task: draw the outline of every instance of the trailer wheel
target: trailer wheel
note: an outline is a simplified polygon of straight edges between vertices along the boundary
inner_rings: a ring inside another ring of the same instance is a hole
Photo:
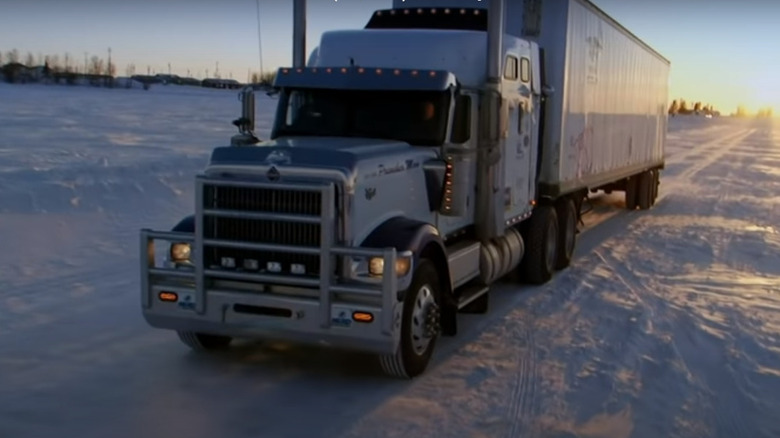
[[[637,206],[637,185],[638,175],[632,175],[631,177],[627,178],[625,186],[625,203],[626,209],[631,210],[635,210]]]
[[[526,251],[520,266],[522,278],[526,281],[537,285],[545,283],[550,280],[555,270],[557,258],[558,240],[558,219],[555,209],[551,206],[539,206],[532,214],[524,237],[527,244]]]
[[[426,259],[422,259],[414,274],[411,285],[404,295],[399,346],[395,354],[380,356],[380,363],[384,372],[390,376],[410,379],[423,373],[427,367],[432,355],[440,329],[440,291],[439,278],[433,263]]]
[[[209,351],[223,349],[227,348],[232,341],[231,337],[186,331],[178,331],[177,333],[179,338],[184,344],[197,351]]]
[[[639,174],[636,190],[637,194],[637,204],[641,210],[646,210],[650,208],[652,204],[652,196],[653,190],[652,185],[653,179],[653,175],[652,171],[646,171]]]
[[[556,206],[556,212],[558,219],[558,226],[559,234],[556,263],[556,269],[563,269],[569,266],[573,255],[576,243],[577,223],[577,214],[575,204],[573,200],[569,198],[560,199]]]
[[[653,177],[652,184],[652,190],[651,205],[655,205],[658,197],[658,192],[660,181],[660,169],[656,169],[652,171]]]

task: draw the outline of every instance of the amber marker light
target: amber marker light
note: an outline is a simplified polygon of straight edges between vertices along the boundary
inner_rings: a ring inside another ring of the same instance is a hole
[[[354,312],[352,316],[354,321],[359,322],[366,323],[370,323],[372,322],[374,318],[372,314],[367,312]]]
[[[158,296],[161,301],[168,302],[175,302],[179,299],[178,298],[177,294],[173,292],[169,292],[163,291],[164,292],[160,292]]]

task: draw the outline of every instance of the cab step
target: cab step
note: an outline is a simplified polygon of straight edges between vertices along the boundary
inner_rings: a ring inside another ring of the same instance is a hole
[[[462,291],[458,297],[458,309],[459,311],[473,304],[481,298],[486,301],[487,297],[486,295],[489,291],[490,287],[480,284],[473,284],[475,285],[466,286]],[[480,310],[479,312],[484,312],[484,310]]]

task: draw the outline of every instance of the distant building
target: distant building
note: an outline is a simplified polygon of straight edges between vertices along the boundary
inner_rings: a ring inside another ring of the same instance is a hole
[[[202,81],[202,86],[210,88],[220,88],[235,89],[243,87],[239,82],[233,79],[227,79],[207,78]]]

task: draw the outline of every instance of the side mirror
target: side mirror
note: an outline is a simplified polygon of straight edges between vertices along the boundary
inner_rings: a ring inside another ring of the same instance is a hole
[[[487,90],[483,96],[481,104],[480,115],[480,134],[483,144],[491,145],[500,141],[502,134],[501,118],[502,110],[502,97],[499,91],[495,90]]]
[[[467,95],[460,95],[459,93],[456,97],[451,138],[451,143],[461,144],[466,142],[470,139],[471,117],[471,97]]]

